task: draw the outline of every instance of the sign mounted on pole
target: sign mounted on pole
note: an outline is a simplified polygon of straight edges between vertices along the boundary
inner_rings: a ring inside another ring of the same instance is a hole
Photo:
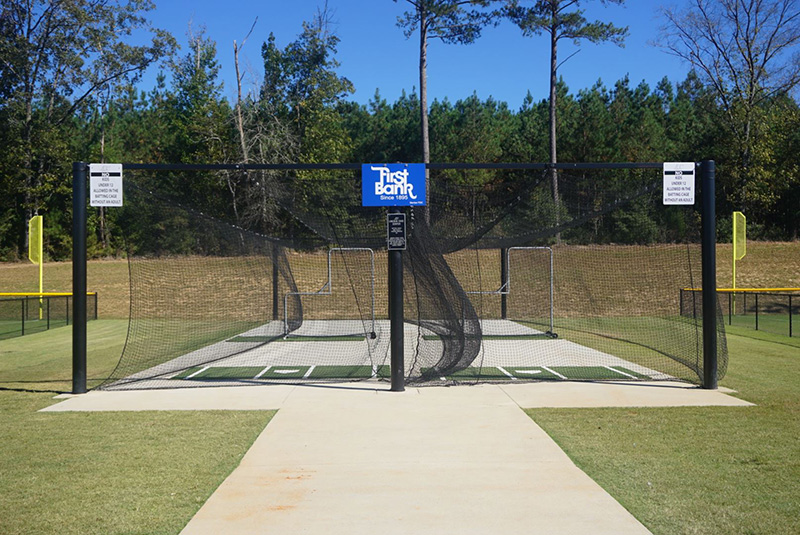
[[[426,206],[425,164],[400,164],[362,164],[362,206]]]
[[[90,183],[90,206],[103,207],[108,206],[119,207],[123,206],[123,191],[122,164],[114,164],[94,163],[89,165]]]
[[[695,162],[665,162],[663,165],[663,205],[695,205]]]
[[[387,216],[387,247],[389,251],[398,250],[405,250],[407,245],[406,224],[406,214],[402,213],[389,213]]]

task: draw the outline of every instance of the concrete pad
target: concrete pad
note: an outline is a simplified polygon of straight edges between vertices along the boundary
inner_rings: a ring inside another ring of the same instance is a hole
[[[728,395],[735,392],[729,389],[707,390],[690,384],[675,382],[542,382],[523,384],[506,384],[500,387],[522,408],[587,408],[610,407],[667,407],[690,406],[753,406],[750,402]]]
[[[285,400],[296,387],[289,385],[262,385],[254,387],[224,387],[138,390],[102,391],[95,390],[79,395],[66,394],[55,397],[64,400],[59,403],[42,409],[42,412],[85,411],[137,411],[160,410],[272,410],[280,408]]]
[[[266,385],[189,388],[154,390],[94,391],[80,395],[65,394],[55,397],[64,401],[41,410],[45,412],[83,411],[201,410],[273,410],[282,408],[294,391],[306,392],[300,399],[318,399],[319,404],[341,403],[347,406],[364,401],[364,397],[389,391],[389,383],[373,381],[351,383],[311,385]],[[425,393],[428,397],[453,390],[472,392],[484,388],[501,390],[521,408],[552,407],[557,408],[704,406],[751,406],[749,402],[729,395],[730,389],[706,390],[684,383],[654,382],[564,382],[548,382],[448,387],[430,387],[409,389],[405,394],[391,393],[395,401],[406,399],[410,392]],[[403,408],[409,409],[408,402],[402,401]],[[453,396],[442,394],[442,400]]]
[[[645,534],[648,530],[580,470],[536,424],[499,387],[488,385],[469,388],[413,388],[401,393],[298,388],[290,396],[233,473],[223,483],[183,530],[185,535],[214,533],[401,534],[572,533]]]

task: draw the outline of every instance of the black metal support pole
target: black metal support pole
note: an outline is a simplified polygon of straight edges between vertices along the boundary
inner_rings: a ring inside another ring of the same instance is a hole
[[[507,319],[507,296],[508,288],[505,287],[508,278],[507,249],[505,248],[500,248],[500,260],[501,296],[501,319]]]
[[[391,391],[398,392],[404,391],[405,374],[404,351],[404,314],[403,263],[403,250],[388,250],[389,299],[390,337]],[[400,209],[393,209],[390,213],[401,213]]]
[[[704,160],[700,166],[700,171],[702,199],[702,263],[703,357],[703,389],[718,389],[717,337],[716,248],[715,179],[715,162],[711,160]]]
[[[758,331],[759,329],[759,293],[755,293],[755,330]]]
[[[792,295],[789,295],[788,299],[789,303],[789,336],[792,337],[793,335],[792,314],[793,310],[792,305]]]
[[[729,325],[732,325],[733,303],[733,300],[732,294],[728,294],[728,307]],[[735,296],[734,292],[733,296]]]
[[[392,266],[391,255],[388,256],[387,263],[387,280],[389,285],[391,285],[392,277]],[[387,313],[387,318],[390,322],[391,326],[392,310],[391,287],[392,286],[388,286],[387,289],[390,292],[389,295]]]
[[[86,392],[87,366],[86,356],[87,352],[87,253],[86,247],[87,229],[87,212],[86,205],[88,164],[76,161],[73,165],[73,306],[73,343],[72,347],[73,359],[73,394],[81,394]]]
[[[400,392],[404,391],[404,317],[403,294],[403,252],[399,250],[389,251],[389,266],[390,274],[389,287],[390,313],[391,317],[390,326],[391,372],[391,391]]]

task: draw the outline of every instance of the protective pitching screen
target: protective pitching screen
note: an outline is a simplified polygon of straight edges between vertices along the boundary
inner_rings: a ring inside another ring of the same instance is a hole
[[[408,244],[404,252],[405,378],[410,383],[434,385],[488,381],[563,380],[675,380],[698,383],[703,377],[701,300],[682,301],[681,289],[700,286],[699,214],[691,207],[662,206],[660,169],[580,169],[431,169],[427,207],[407,208]],[[269,170],[237,171],[126,171],[125,205],[115,222],[128,242],[131,278],[131,317],[127,344],[118,366],[102,388],[168,388],[228,384],[291,383],[388,379],[390,375],[386,232],[386,207],[361,207],[359,170]],[[723,322],[718,312],[719,377],[725,373],[727,358]]]

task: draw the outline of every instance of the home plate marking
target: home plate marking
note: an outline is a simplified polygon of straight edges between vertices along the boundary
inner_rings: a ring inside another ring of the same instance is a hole
[[[276,369],[271,373],[282,374],[296,374],[300,372],[302,370],[298,369]]]
[[[514,371],[518,374],[529,374],[533,375],[534,374],[538,374],[542,373],[542,370],[516,370]]]

